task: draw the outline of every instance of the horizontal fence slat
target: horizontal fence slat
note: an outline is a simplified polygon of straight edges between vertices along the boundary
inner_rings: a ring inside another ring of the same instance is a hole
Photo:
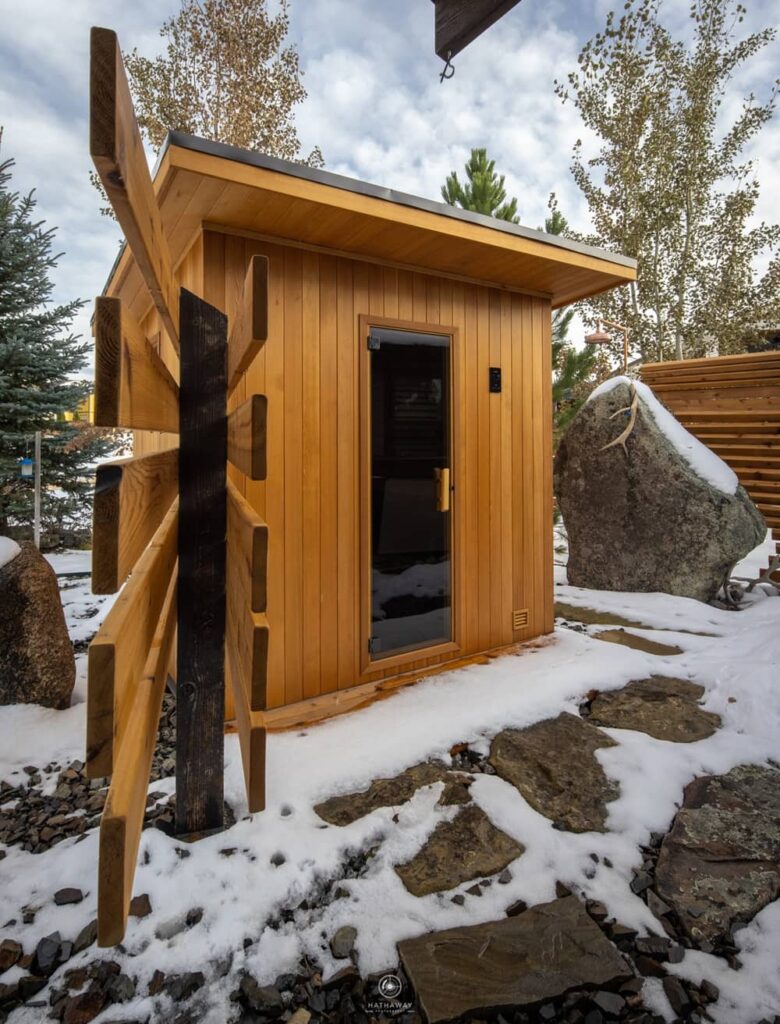
[[[121,744],[128,717],[134,688],[144,669],[149,650],[155,637],[159,618],[177,556],[178,498],[173,504],[92,642],[88,654],[88,692],[87,705],[86,768],[89,777],[102,777],[112,774],[115,751]]]
[[[720,366],[729,366],[735,364],[749,366],[764,363],[780,366],[780,352],[770,351],[771,352],[740,353],[724,356],[699,357],[692,359],[653,363],[647,363],[642,366],[642,376],[665,372],[674,373],[676,368],[683,366],[688,368],[699,367],[707,367],[716,364]]]
[[[161,335],[153,342],[146,338],[136,320],[117,298],[101,296],[96,299],[95,314],[95,422],[98,426],[145,430],[154,430],[177,433],[179,428],[178,387],[160,353]]]
[[[93,558],[92,589],[95,594],[110,594],[116,592],[130,573],[157,529],[176,495],[178,487],[178,449],[170,449],[151,454],[104,464],[97,467],[93,519]]]
[[[240,667],[242,677],[247,683],[251,708],[255,711],[265,710],[267,702],[267,667],[269,636],[269,627],[265,615],[251,611],[247,594],[240,589],[228,585],[226,605],[226,646],[235,650],[237,663]]]
[[[265,810],[265,794],[266,730],[263,724],[262,714],[252,711],[246,682],[242,676],[242,670],[234,648],[228,644],[226,655],[226,673],[233,699],[247,793],[248,808],[250,813],[257,813]]]
[[[151,768],[169,660],[175,634],[176,571],[174,566],[160,613],[158,623],[142,674],[132,695],[127,724],[116,758],[115,769],[101,820],[98,877],[98,945],[113,946],[124,938],[143,823]]]
[[[252,480],[266,480],[267,398],[263,395],[253,395],[228,415],[228,459],[238,469]]]
[[[255,255],[250,260],[236,314],[232,318],[228,342],[228,391],[232,390],[238,382],[267,339],[268,329],[268,284],[269,262],[267,257]]]
[[[653,364],[642,367],[641,376],[657,396],[680,420],[688,430],[731,466],[776,537],[780,523],[780,356],[780,351]]]
[[[241,494],[232,482],[228,481],[227,530],[228,559],[227,564],[227,587],[239,586],[247,595],[252,611],[265,613],[267,604],[268,527],[258,514]]]

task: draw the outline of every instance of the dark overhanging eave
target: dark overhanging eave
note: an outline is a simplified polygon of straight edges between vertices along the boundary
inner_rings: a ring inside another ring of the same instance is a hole
[[[635,270],[638,262],[632,258],[570,239],[492,217],[352,178],[321,169],[175,131],[170,131],[159,154],[155,170],[156,174],[169,145],[231,161],[276,172],[331,187],[374,198],[456,220],[485,227],[491,230],[552,246],[558,249],[589,256]]]

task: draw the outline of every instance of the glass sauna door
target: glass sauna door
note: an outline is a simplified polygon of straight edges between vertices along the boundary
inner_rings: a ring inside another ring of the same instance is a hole
[[[450,368],[451,336],[373,327],[369,336],[370,365],[371,571],[371,621],[369,650],[372,660],[452,641],[452,602],[450,480]]]

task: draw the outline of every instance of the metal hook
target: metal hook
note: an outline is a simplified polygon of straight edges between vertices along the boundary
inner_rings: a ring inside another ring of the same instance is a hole
[[[455,68],[451,61],[452,52],[448,50],[446,63],[444,68],[440,74],[440,84],[446,79],[451,79],[455,72]]]

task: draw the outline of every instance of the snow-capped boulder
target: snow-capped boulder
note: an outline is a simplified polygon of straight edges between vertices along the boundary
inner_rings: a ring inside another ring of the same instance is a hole
[[[617,376],[596,389],[574,419],[560,444],[555,460],[555,492],[569,538],[568,583],[587,588],[618,591],[660,592],[710,601],[735,564],[765,539],[766,524],[730,467],[688,432],[643,383]]]
[[[0,704],[35,703],[54,708],[68,708],[75,680],[75,658],[67,630],[55,573],[32,543],[24,543],[17,554],[0,567]]]

